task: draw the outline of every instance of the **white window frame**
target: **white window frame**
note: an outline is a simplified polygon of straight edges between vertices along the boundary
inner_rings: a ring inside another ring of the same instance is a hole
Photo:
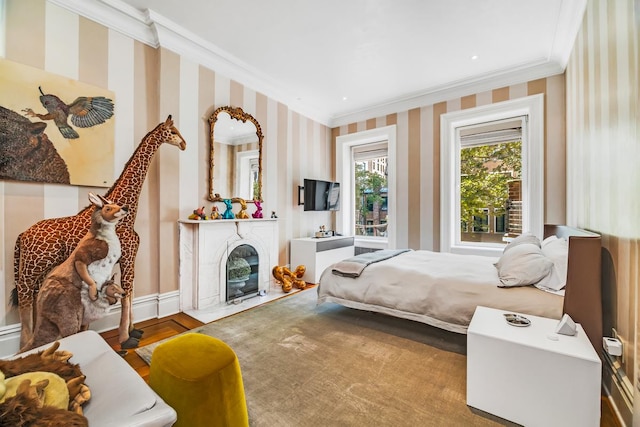
[[[544,94],[531,96],[449,113],[441,115],[441,224],[440,231],[441,251],[453,253],[498,256],[503,252],[504,244],[469,242],[462,242],[460,238],[459,211],[460,200],[459,191],[459,156],[460,150],[459,127],[469,126],[521,116],[526,116],[528,120],[522,131],[522,157],[523,205],[527,207],[523,212],[523,232],[530,232],[541,238],[543,237],[544,223]]]
[[[377,237],[356,236],[356,246],[383,248],[396,248],[396,227],[395,220],[397,192],[396,183],[396,125],[387,126],[336,137],[336,180],[341,183],[341,189],[342,209],[337,213],[336,222],[336,228],[339,233],[352,235],[355,228],[354,176],[352,150],[354,146],[377,143],[387,141],[387,186],[388,190],[387,203],[388,215],[387,238]]]

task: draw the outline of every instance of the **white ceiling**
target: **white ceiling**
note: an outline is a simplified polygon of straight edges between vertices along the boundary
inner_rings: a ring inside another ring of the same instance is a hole
[[[287,105],[291,108],[320,122],[334,126],[377,116],[433,103],[459,96],[564,72],[585,8],[586,0],[262,0],[91,0],[82,3],[98,3],[145,24],[154,32],[158,45],[172,45],[171,39],[193,44],[198,56],[215,57],[216,71]],[[77,11],[79,2],[70,0],[51,0]]]

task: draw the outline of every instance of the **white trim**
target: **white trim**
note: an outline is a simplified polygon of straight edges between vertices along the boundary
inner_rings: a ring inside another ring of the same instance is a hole
[[[164,317],[180,312],[179,308],[180,298],[179,291],[173,291],[163,294],[152,294],[133,299],[134,323],[146,320]],[[0,328],[0,358],[4,358],[13,355],[19,351],[20,331],[21,329],[19,324],[13,324]],[[121,309],[120,304],[115,304],[105,317],[91,324],[90,329],[98,332],[102,332],[117,329],[119,325]]]
[[[499,256],[504,245],[493,244],[463,245],[459,244],[457,212],[459,204],[457,188],[457,164],[459,145],[457,128],[466,126],[514,117],[525,116],[529,117],[528,123],[523,123],[522,136],[523,161],[522,159],[523,203],[528,208],[523,211],[523,231],[529,231],[542,239],[544,223],[544,94],[531,96],[444,114],[441,117],[441,227],[440,236],[441,244],[440,251],[445,252]]]
[[[158,302],[157,317],[161,318],[175,314],[180,313],[180,290],[175,291],[166,293],[158,295]]]
[[[396,125],[387,126],[337,137],[336,142],[336,180],[341,182],[341,191],[342,207],[336,216],[336,232],[347,235],[352,235],[355,226],[353,213],[355,208],[353,194],[351,151],[352,147],[358,145],[387,141],[387,179],[388,197],[387,202],[389,219],[387,228],[388,232],[387,248],[396,248],[396,221],[397,215],[396,202],[397,198],[396,161]]]
[[[156,48],[163,47],[185,56],[225,76],[232,76],[235,81],[280,102],[309,118],[332,128],[394,113],[437,103],[475,93],[480,93],[496,88],[539,79],[563,73],[566,67],[576,35],[581,25],[587,1],[583,0],[560,2],[560,21],[569,23],[556,28],[553,45],[549,52],[538,59],[513,68],[496,70],[472,79],[465,79],[407,94],[348,113],[333,115],[329,112],[320,111],[311,105],[302,105],[297,95],[268,76],[168,19],[152,10],[140,11],[120,0],[47,0],[53,3]]]

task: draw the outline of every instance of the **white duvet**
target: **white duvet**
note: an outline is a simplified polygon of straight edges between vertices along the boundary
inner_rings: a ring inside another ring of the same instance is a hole
[[[509,288],[499,288],[500,281],[494,264],[498,258],[470,255],[462,255],[418,250],[403,253],[395,257],[369,265],[358,278],[343,277],[333,274],[331,265],[323,272],[318,288],[318,303],[333,302],[352,308],[373,311],[421,322],[453,332],[465,333],[476,307],[480,305],[520,313],[558,319],[562,318],[563,297],[539,290],[532,286]]]

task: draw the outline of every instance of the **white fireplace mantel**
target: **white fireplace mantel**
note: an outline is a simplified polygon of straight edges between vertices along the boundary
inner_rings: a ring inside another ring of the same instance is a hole
[[[240,245],[247,244],[254,247],[259,257],[258,278],[258,290],[268,292],[274,289],[275,283],[270,270],[278,263],[278,224],[277,219],[266,218],[264,219],[198,220],[178,220],[179,232],[179,274],[181,310],[202,310],[226,302],[226,265],[228,254]]]

